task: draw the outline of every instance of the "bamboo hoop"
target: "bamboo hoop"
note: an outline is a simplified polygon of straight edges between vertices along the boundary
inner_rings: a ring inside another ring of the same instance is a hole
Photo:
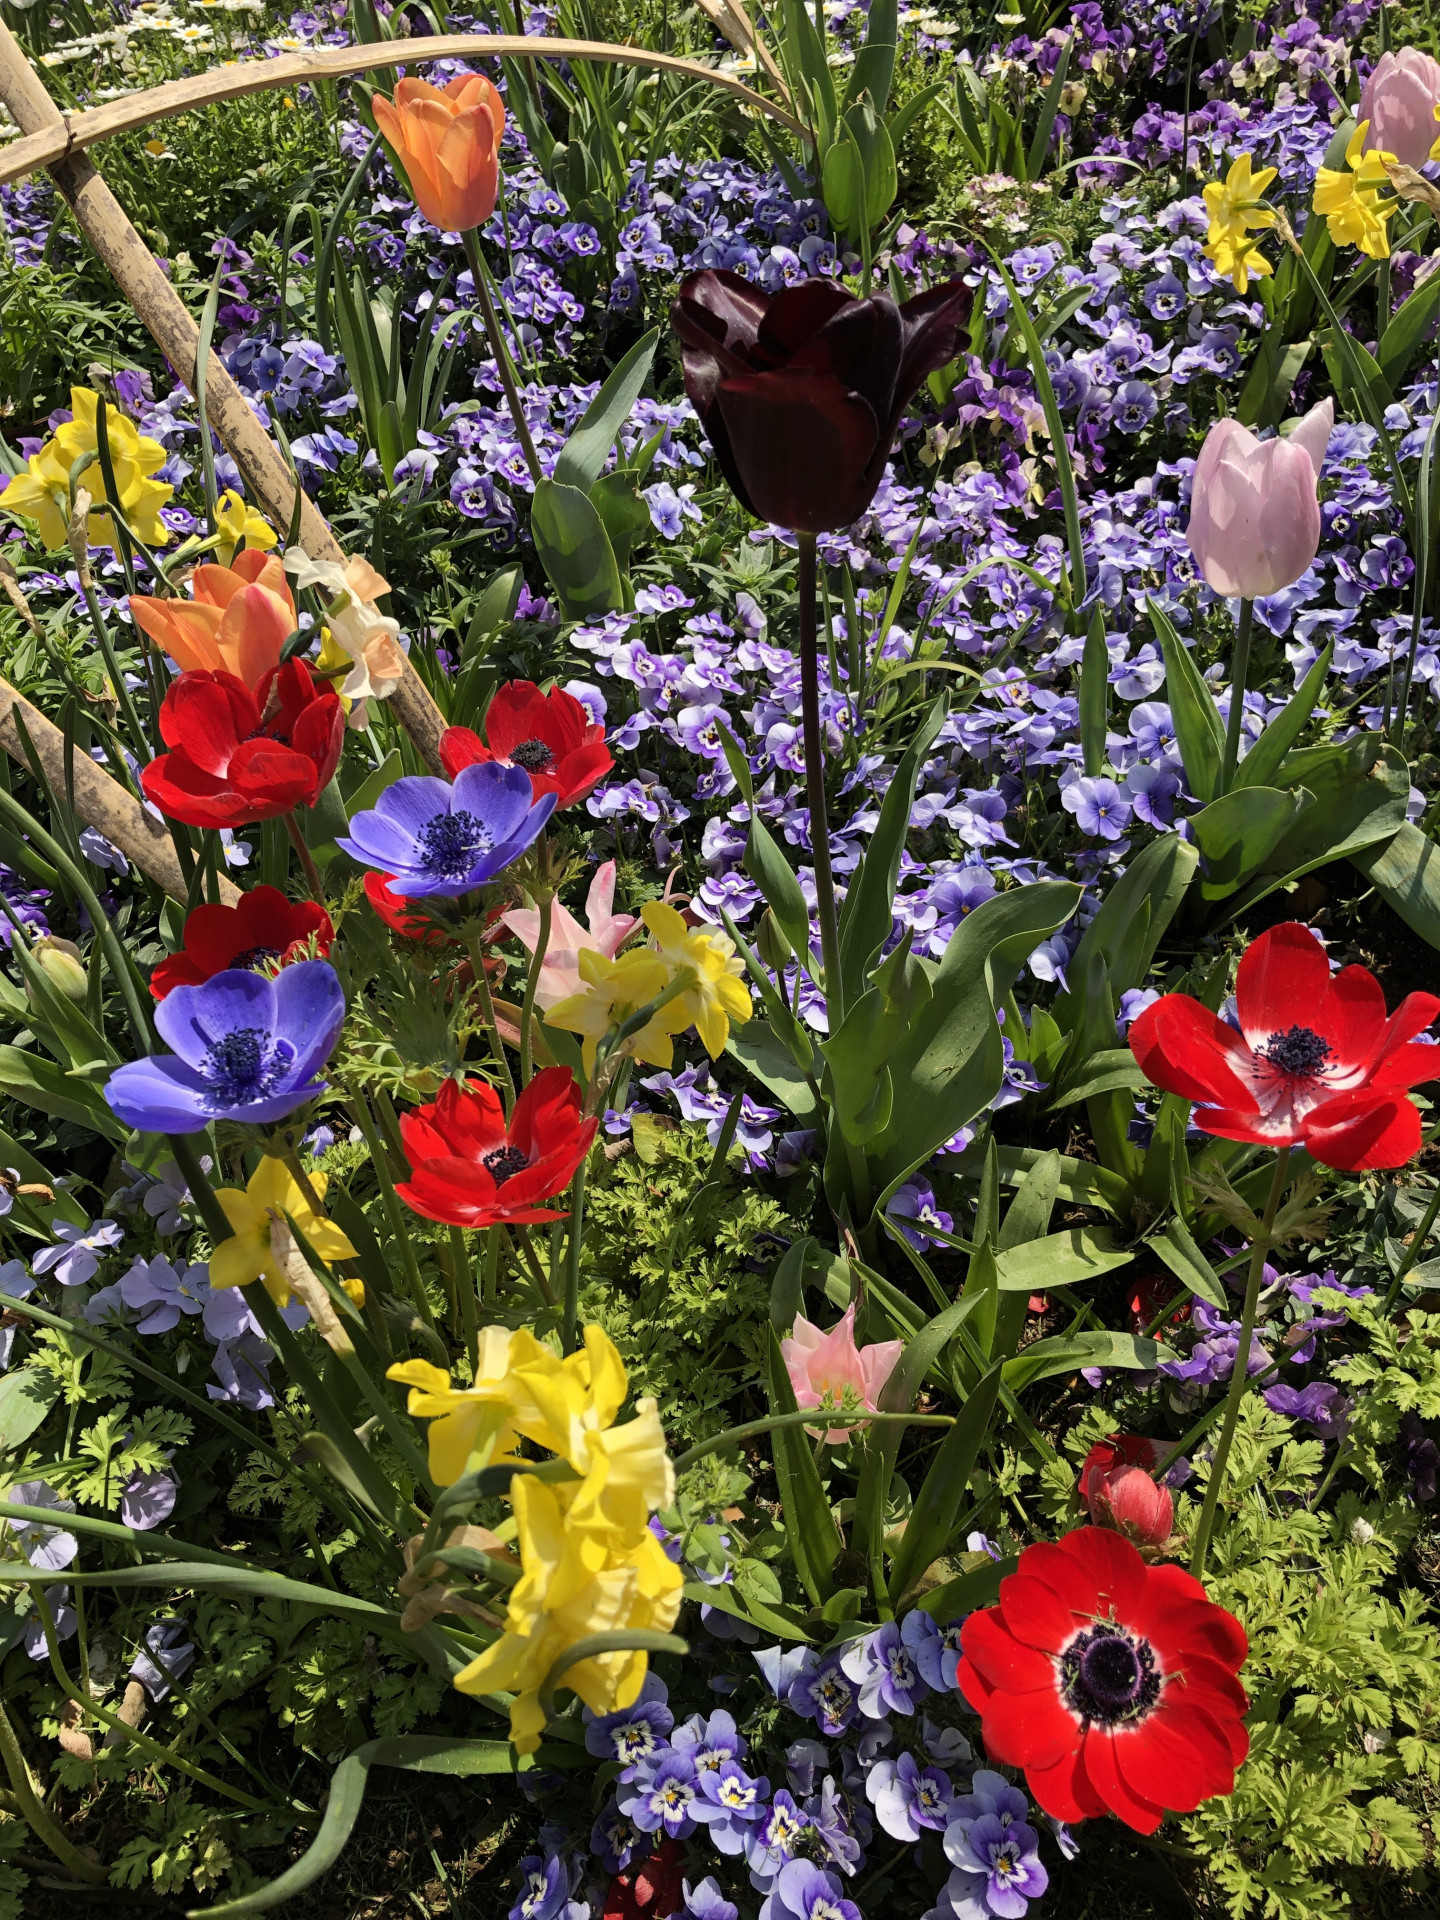
[[[694,61],[637,47],[543,36],[441,35],[343,48],[320,49],[258,61],[242,61],[136,93],[74,115],[63,114],[51,103],[54,118],[30,127],[15,113],[25,135],[0,153],[0,184],[10,183],[37,169],[50,168],[116,133],[133,131],[193,109],[315,79],[341,79],[374,70],[452,58],[532,57],[552,61],[587,60],[674,73],[725,90],[752,111],[776,120],[801,137],[808,130],[787,108],[752,91],[736,79]],[[0,97],[15,111],[8,95],[8,76],[0,76]]]

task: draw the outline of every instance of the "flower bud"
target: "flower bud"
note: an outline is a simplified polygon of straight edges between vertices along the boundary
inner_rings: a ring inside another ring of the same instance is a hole
[[[1093,1523],[1122,1533],[1139,1548],[1159,1548],[1169,1539],[1173,1525],[1173,1501],[1169,1488],[1153,1479],[1153,1469],[1168,1451],[1158,1442],[1137,1436],[1115,1436],[1092,1447],[1082,1468],[1078,1487]]]
[[[70,999],[83,1002],[88,994],[88,976],[80,949],[73,942],[47,934],[37,939],[31,950],[33,958],[51,986]]]
[[[756,937],[756,948],[762,960],[779,975],[793,957],[793,948],[768,907],[759,922]]]

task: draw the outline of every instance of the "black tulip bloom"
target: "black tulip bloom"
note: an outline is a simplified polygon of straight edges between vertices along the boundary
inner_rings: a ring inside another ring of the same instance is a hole
[[[741,276],[722,270],[706,270],[687,277],[672,308],[672,323],[682,342],[685,385],[725,477],[738,498],[756,517],[799,532],[820,533],[848,527],[866,511],[878,488],[904,408],[927,376],[957,357],[973,294],[954,279],[898,306],[884,294],[859,300],[832,281],[817,278],[768,296]]]

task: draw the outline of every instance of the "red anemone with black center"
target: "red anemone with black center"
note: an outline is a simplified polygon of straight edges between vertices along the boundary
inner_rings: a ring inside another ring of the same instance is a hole
[[[1150,1565],[1119,1532],[1086,1526],[1053,1543],[1034,1543],[1021,1554],[1016,1572],[1001,1582],[999,1605],[970,1615],[961,1629],[960,1690],[980,1715],[987,1756],[1025,1771],[1028,1788],[1046,1813],[1065,1822],[1113,1813],[1138,1832],[1153,1833],[1166,1811],[1189,1812],[1211,1797],[1229,1794],[1248,1749],[1246,1693],[1236,1677],[1248,1654],[1247,1634],[1234,1616],[1209,1600],[1200,1582],[1174,1564]]]
[[[1416,1039],[1440,1015],[1440,997],[1412,992],[1388,1019],[1383,991],[1371,972],[1352,964],[1332,976],[1323,944],[1305,925],[1284,922],[1259,936],[1242,956],[1237,975],[1233,1027],[1187,994],[1166,994],[1139,1015],[1129,1029],[1129,1043],[1141,1068],[1156,1086],[1195,1102],[1194,1124],[1218,1137],[1278,1148],[1303,1145],[1317,1161],[1345,1171],[1395,1168],[1410,1160],[1421,1148],[1420,1117],[1407,1089],[1440,1078],[1440,1047]]]
[[[159,716],[160,733],[169,749],[141,771],[144,795],[168,817],[198,827],[233,828],[289,813],[298,806],[313,807],[335,772],[344,740],[344,712],[334,688],[314,682],[303,660],[295,659],[266,674],[253,693],[231,673],[198,670],[181,673],[167,690]]]
[[[452,780],[467,766],[492,761],[521,767],[529,774],[536,800],[554,793],[557,807],[564,808],[586,797],[614,764],[604,741],[604,727],[591,721],[583,704],[559,686],[544,693],[532,682],[515,680],[498,688],[485,715],[485,738],[466,727],[451,727],[443,734],[440,745],[442,765]]]
[[[219,972],[234,968],[258,970],[270,964],[328,955],[334,939],[334,927],[325,908],[313,901],[292,902],[276,887],[261,885],[244,894],[235,905],[205,904],[194,908],[185,919],[183,950],[158,963],[150,978],[150,990],[158,1001],[181,985],[198,985]]]
[[[539,1072],[519,1095],[507,1126],[500,1097],[487,1083],[447,1080],[435,1102],[400,1117],[401,1136],[412,1170],[410,1180],[396,1189],[402,1199],[422,1217],[465,1228],[479,1228],[502,1223],[546,1222],[560,1217],[563,1210],[541,1204],[564,1190],[590,1150],[599,1122],[581,1117],[580,1090],[569,1067],[555,1066]]]

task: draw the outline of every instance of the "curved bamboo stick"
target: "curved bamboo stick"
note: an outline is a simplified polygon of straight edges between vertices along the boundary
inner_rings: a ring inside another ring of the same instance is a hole
[[[554,61],[583,59],[675,73],[725,90],[753,112],[764,114],[804,137],[807,129],[786,108],[752,91],[734,78],[690,60],[637,47],[539,36],[442,35],[285,55],[272,59],[238,62],[133,94],[77,114],[62,114],[58,122],[32,131],[0,152],[0,184],[9,183],[37,169],[49,167],[116,133],[133,131],[193,109],[315,79],[341,79],[373,70],[450,58],[531,57]]]

